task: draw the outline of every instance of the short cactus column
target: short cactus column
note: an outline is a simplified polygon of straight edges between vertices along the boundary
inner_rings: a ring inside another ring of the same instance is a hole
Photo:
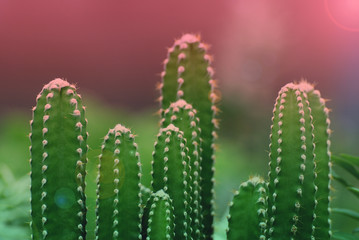
[[[155,143],[155,149],[153,153],[152,174],[153,179],[152,184],[153,189],[155,192],[163,189],[165,193],[167,193],[173,201],[175,221],[175,240],[182,240],[191,239],[190,210],[190,195],[189,197],[190,189],[189,182],[191,181],[189,177],[190,168],[189,165],[188,149],[186,146],[187,141],[183,136],[183,132],[172,124],[170,124],[165,128],[161,128],[158,135],[158,139]]]
[[[109,131],[105,137],[100,158],[98,181],[96,211],[96,239],[101,240],[116,240],[120,239],[133,240],[137,240],[141,238],[141,196],[140,187],[141,167],[137,145],[134,140],[134,136],[128,128],[119,124]]]
[[[267,184],[264,180],[258,177],[253,177],[241,184],[238,191],[237,190],[231,203],[228,221],[227,240],[236,240],[240,239],[245,240],[265,240],[267,223],[267,192],[268,194]]]
[[[85,186],[85,177],[86,173],[85,168],[87,160],[86,155],[88,148],[86,142],[87,138],[85,112],[80,95],[76,93],[76,89],[74,85],[70,85],[67,81],[60,79],[56,79],[45,85],[37,99],[37,105],[33,109],[33,118],[31,121],[31,131],[30,135],[31,145],[30,149],[31,155],[31,199],[32,231],[32,239],[37,240],[41,239],[60,240],[64,239],[71,240],[84,240],[86,236],[85,225],[86,225]]]
[[[162,190],[160,190],[155,193],[151,194],[150,198],[148,199],[142,220],[142,240],[170,240],[174,239],[174,225],[173,204],[171,198]]]

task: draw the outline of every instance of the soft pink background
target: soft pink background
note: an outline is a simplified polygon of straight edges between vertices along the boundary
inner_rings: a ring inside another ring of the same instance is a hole
[[[34,98],[44,84],[56,77],[63,77],[78,85],[81,92],[91,92],[113,105],[133,109],[138,109],[156,106],[154,100],[157,96],[154,86],[160,79],[159,74],[162,70],[162,62],[166,56],[166,48],[172,45],[173,39],[187,32],[200,33],[203,40],[212,46],[210,51],[215,57],[214,67],[217,73],[225,101],[248,101],[271,106],[280,86],[290,81],[306,77],[310,82],[315,82],[325,97],[332,99],[330,107],[344,116],[341,120],[352,126],[356,126],[359,119],[359,5],[357,0],[343,0],[289,1],[285,0],[263,1],[229,0],[225,1],[191,0],[176,1],[162,0],[150,1],[80,0],[40,1],[0,0],[0,114],[14,108],[24,108],[28,110],[35,104]]]

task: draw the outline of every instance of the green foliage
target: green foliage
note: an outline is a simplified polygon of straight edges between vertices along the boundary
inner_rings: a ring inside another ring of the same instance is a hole
[[[359,157],[357,157],[345,154],[340,154],[342,155],[332,157],[333,161],[335,165],[341,168],[347,173],[352,176],[355,180],[359,181]],[[334,173],[333,172],[333,176],[336,181],[342,185],[359,200],[359,188],[353,185],[352,181]],[[350,218],[355,221],[357,226],[359,222],[359,211],[345,208],[333,208],[331,213],[339,214]],[[357,239],[358,237],[348,233],[344,233],[340,232],[335,234],[341,236],[336,239]],[[354,229],[352,233],[358,232],[358,229]]]
[[[28,200],[30,195],[28,191],[29,181],[28,176],[24,176],[17,180],[7,165],[2,164],[0,167],[0,213],[0,239],[13,240],[24,239],[28,239],[29,234],[29,230],[28,223],[31,220],[28,214],[30,205]]]

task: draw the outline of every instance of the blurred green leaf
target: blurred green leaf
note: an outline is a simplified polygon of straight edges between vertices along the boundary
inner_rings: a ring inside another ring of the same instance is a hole
[[[341,214],[354,219],[357,220],[359,220],[359,212],[354,211],[354,210],[339,208],[332,208],[332,213],[334,213]]]
[[[336,240],[359,240],[359,238],[356,236],[352,234],[341,232],[335,232],[333,235],[333,239]]]
[[[344,155],[344,158],[343,155],[337,156],[333,155],[332,158],[333,162],[347,171],[351,174],[358,179],[359,179],[359,171],[355,168],[356,162],[355,157],[350,157],[349,159],[348,155]]]

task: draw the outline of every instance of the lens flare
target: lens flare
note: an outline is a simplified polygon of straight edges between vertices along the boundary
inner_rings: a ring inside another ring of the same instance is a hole
[[[357,0],[324,0],[325,6],[326,11],[329,17],[335,25],[345,30],[353,32],[359,32],[359,1]]]

